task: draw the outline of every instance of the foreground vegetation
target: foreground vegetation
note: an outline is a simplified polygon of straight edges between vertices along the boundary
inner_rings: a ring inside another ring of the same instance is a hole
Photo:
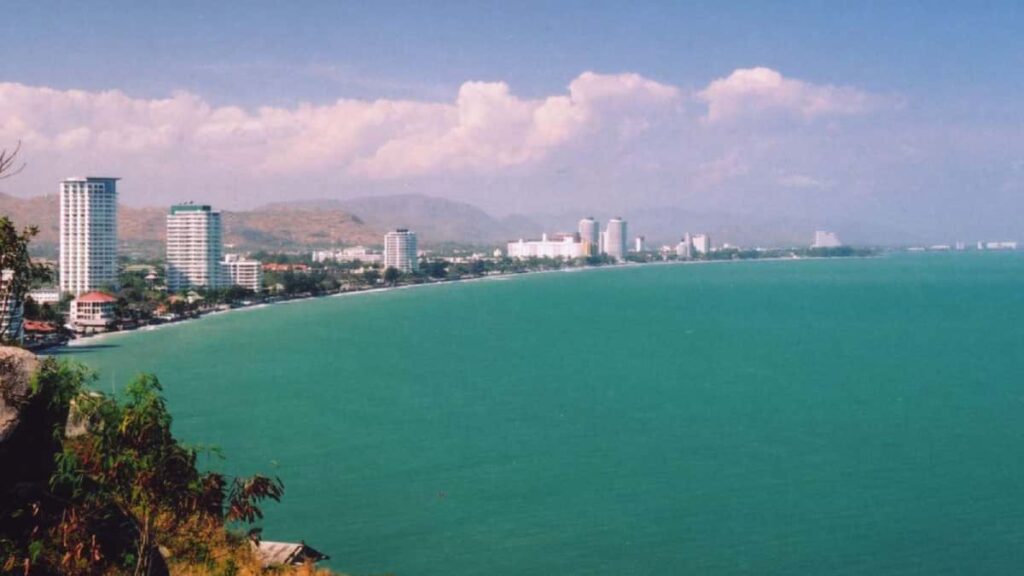
[[[117,398],[85,390],[93,375],[79,365],[50,358],[42,361],[32,380],[27,398],[11,398],[11,391],[0,384],[5,399],[18,403],[36,425],[46,423],[36,450],[43,459],[50,458],[48,482],[16,483],[0,496],[0,573],[34,574],[133,575],[154,574],[262,574],[259,561],[252,555],[250,542],[261,534],[252,524],[262,518],[261,502],[280,500],[284,490],[281,480],[260,475],[242,478],[197,469],[198,449],[180,443],[171,435],[171,420],[156,376],[140,375]],[[302,569],[312,574],[312,565]]]

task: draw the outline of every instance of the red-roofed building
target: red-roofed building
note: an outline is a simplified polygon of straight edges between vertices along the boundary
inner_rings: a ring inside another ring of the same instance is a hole
[[[117,299],[113,296],[102,292],[92,291],[81,295],[70,303],[70,323],[77,332],[99,332],[106,331],[115,319],[115,306]]]

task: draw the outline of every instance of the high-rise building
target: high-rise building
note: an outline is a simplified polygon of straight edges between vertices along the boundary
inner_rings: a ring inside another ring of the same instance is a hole
[[[23,301],[14,292],[12,284],[14,277],[14,271],[10,269],[0,270],[0,342],[22,342],[24,338],[24,325],[23,318],[24,306]]]
[[[698,234],[691,237],[693,253],[707,254],[711,252],[712,248],[711,239],[709,234]]]
[[[641,235],[635,238],[634,251],[638,253],[643,253],[646,249],[645,237]]]
[[[815,232],[813,248],[832,248],[839,247],[842,245],[838,237],[835,233],[827,231],[819,231],[821,230]]]
[[[395,268],[401,272],[408,273],[418,269],[417,246],[417,238],[415,232],[405,229],[397,229],[386,234],[384,244],[384,257],[383,262],[385,269],[391,267]]]
[[[185,203],[172,206],[166,220],[166,270],[168,290],[175,292],[195,287],[218,288],[224,284],[221,278],[223,244],[222,239],[221,214],[207,205]]]
[[[227,285],[240,286],[258,293],[263,287],[262,263],[256,260],[246,259],[236,254],[226,254],[221,264],[221,278]]]
[[[608,223],[605,232],[604,253],[617,260],[622,260],[627,252],[627,243],[628,239],[627,228],[627,222],[619,218],[611,218]]]
[[[683,239],[676,245],[676,254],[679,259],[692,259],[694,252],[694,246],[693,239],[689,233],[685,233]]]
[[[601,246],[600,235],[600,224],[592,217],[587,217],[580,220],[578,227],[578,231],[585,256],[595,256],[599,254]]]
[[[60,291],[77,295],[117,283],[117,207],[116,178],[79,177],[65,179],[60,186],[60,266]]]

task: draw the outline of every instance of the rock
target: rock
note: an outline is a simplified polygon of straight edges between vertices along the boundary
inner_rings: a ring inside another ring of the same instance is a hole
[[[31,353],[18,348],[0,347],[0,511],[5,508],[4,504],[14,504],[20,499],[28,498],[43,491],[48,484],[55,466],[54,456],[61,446],[59,435],[55,436],[54,431],[62,426],[67,416],[66,407],[55,406],[49,398],[32,394],[31,385],[33,376],[41,362]]]
[[[4,443],[17,429],[21,420],[20,414],[28,402],[30,391],[30,384],[32,375],[39,366],[38,358],[33,354],[20,348],[8,347],[0,347],[0,444]]]

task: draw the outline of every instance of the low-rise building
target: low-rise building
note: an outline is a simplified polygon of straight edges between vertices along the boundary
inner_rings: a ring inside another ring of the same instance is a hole
[[[117,299],[113,296],[104,292],[92,291],[81,295],[71,302],[69,319],[72,327],[75,331],[84,333],[101,332],[108,330],[116,319],[115,310]]]
[[[358,261],[366,263],[379,263],[383,261],[383,253],[372,251],[363,246],[357,246],[336,250],[331,250],[313,251],[312,256],[313,262],[324,262],[328,261],[343,262],[353,262]]]
[[[533,257],[540,258],[558,258],[571,259],[587,257],[588,244],[581,242],[579,233],[560,233],[550,236],[543,234],[540,240],[520,240],[507,243],[507,257],[517,259],[525,259]]]
[[[238,286],[257,292],[263,291],[263,265],[259,261],[244,258],[236,254],[227,254],[221,264],[222,268],[222,277],[229,285]]]

